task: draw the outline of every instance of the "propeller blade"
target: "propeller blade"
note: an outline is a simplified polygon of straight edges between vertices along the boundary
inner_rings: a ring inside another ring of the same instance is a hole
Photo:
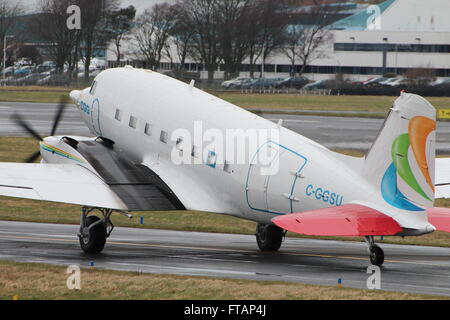
[[[39,134],[29,125],[28,124],[18,113],[14,113],[11,117],[11,118],[17,125],[21,127],[25,130],[32,136],[36,139],[40,141],[44,141],[43,140]]]
[[[61,120],[67,104],[67,97],[63,97],[65,96],[61,97],[57,112],[54,118],[52,130],[50,136],[54,136],[55,133],[59,125],[60,121]]]
[[[25,162],[26,163],[33,163],[41,156],[40,151],[37,151],[37,152],[30,156]]]

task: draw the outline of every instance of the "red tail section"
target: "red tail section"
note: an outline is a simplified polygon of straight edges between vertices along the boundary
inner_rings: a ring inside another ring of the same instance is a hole
[[[369,236],[394,235],[399,233],[403,230],[394,219],[383,214],[378,211],[361,205],[353,204],[349,204],[337,207],[333,207],[285,215],[274,218],[272,222],[281,228],[293,232],[301,234],[319,236]]]
[[[434,207],[436,208],[428,208],[427,210],[428,218],[430,223],[435,226],[438,231],[450,232],[450,209],[446,208],[440,208]]]

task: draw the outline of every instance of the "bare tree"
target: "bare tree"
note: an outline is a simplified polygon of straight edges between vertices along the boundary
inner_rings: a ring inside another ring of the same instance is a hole
[[[111,35],[108,31],[106,26],[107,24],[107,18],[111,12],[117,8],[117,0],[74,0],[71,4],[77,4],[81,9],[81,35],[82,47],[80,51],[84,61],[84,77],[85,81],[88,81],[89,75],[89,69],[93,55],[95,54],[95,49],[101,47],[105,47],[107,42],[111,39]]]
[[[67,27],[67,8],[73,2],[70,0],[41,0],[40,5],[40,10],[42,14],[37,16],[30,23],[30,27],[34,34],[49,44],[47,48],[47,54],[56,63],[57,73],[63,73],[65,63],[69,60],[75,49],[77,40],[79,37],[79,31],[75,30],[69,30]]]
[[[217,2],[217,20],[219,35],[221,60],[223,61],[224,65],[225,79],[228,79],[237,76],[241,68],[242,62],[247,56],[249,44],[247,34],[248,28],[252,21],[252,17],[248,14],[252,0],[222,0]]]
[[[251,24],[249,25],[247,34],[249,46],[248,51],[248,57],[250,64],[250,75],[253,77],[257,60],[261,58],[264,64],[266,58],[283,44],[283,34],[288,22],[288,16],[284,6],[285,2],[278,0],[254,0],[253,5],[249,11],[251,15]]]
[[[221,60],[221,53],[218,22],[219,21],[218,12],[218,2],[222,0],[180,0],[179,4],[182,8],[186,25],[192,32],[193,36],[192,43],[193,50],[192,54],[194,59],[203,63],[208,73],[208,81],[210,82],[214,79],[214,74],[218,67]]]
[[[190,27],[188,18],[186,16],[181,3],[175,3],[171,8],[172,13],[173,11],[174,17],[173,24],[170,30],[170,38],[168,42],[169,46],[174,46],[179,63],[179,70],[184,70],[187,57],[193,57],[193,48],[194,30]],[[172,58],[169,52],[166,54]]]
[[[324,52],[321,47],[332,40],[332,32],[326,27],[332,23],[336,13],[340,10],[339,6],[330,7],[323,4],[323,1],[317,0],[317,5],[313,7],[308,6],[307,9],[302,10],[308,14],[309,18],[308,25],[303,21],[299,21],[294,18],[286,29],[284,35],[284,44],[281,50],[291,61],[291,72],[295,75],[295,70],[296,58],[301,62],[300,76],[304,72],[308,65],[313,61],[324,56]]]
[[[169,4],[164,3],[155,5],[150,9],[146,10],[143,14],[138,17],[133,33],[136,49],[135,51],[137,55],[144,58],[148,68],[157,69],[163,56],[163,50],[166,46],[170,31],[173,24],[174,15]]]
[[[4,47],[4,42],[5,36],[7,36],[10,31],[12,26],[16,23],[16,17],[23,12],[22,6],[20,1],[10,0],[0,0],[0,40],[3,49]]]
[[[129,6],[129,7],[116,10],[112,11],[109,15],[107,19],[107,32],[110,33],[112,39],[114,44],[114,52],[116,56],[116,61],[119,66],[121,59],[121,43],[124,36],[131,31],[136,14],[136,10],[134,6]]]

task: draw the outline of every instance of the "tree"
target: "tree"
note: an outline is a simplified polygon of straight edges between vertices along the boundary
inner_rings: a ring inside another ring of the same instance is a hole
[[[218,68],[221,58],[220,37],[218,23],[219,19],[218,6],[218,2],[223,0],[180,0],[179,4],[182,8],[186,26],[191,30],[193,36],[192,41],[192,54],[194,59],[202,62],[208,73],[208,81],[211,82],[213,80],[215,72]]]
[[[11,28],[14,24],[17,16],[23,12],[21,5],[21,3],[14,0],[0,0],[0,40],[3,49],[4,47],[4,40],[6,35],[10,32]]]
[[[79,34],[79,30],[69,30],[67,27],[67,7],[72,4],[72,0],[42,0],[40,4],[40,10],[42,14],[35,17],[31,22],[29,28],[40,38],[49,44],[47,51],[48,56],[56,63],[56,68],[58,73],[63,73],[65,63],[69,61],[74,52]]]
[[[175,3],[171,8],[174,15],[173,18],[173,24],[169,31],[170,37],[169,41],[169,45],[173,45],[175,48],[179,63],[179,70],[184,70],[187,57],[189,56],[193,56],[192,49],[193,46],[194,30],[190,27],[188,19],[185,15],[185,11],[180,3]],[[171,58],[171,55],[168,51],[167,55]]]
[[[130,31],[133,26],[133,22],[136,15],[136,11],[135,7],[131,5],[131,6],[112,11],[108,16],[107,21],[107,29],[110,34],[114,44],[114,50],[116,57],[117,64],[119,65],[121,60],[121,43],[124,36]]]
[[[301,75],[309,64],[316,59],[324,56],[324,52],[320,48],[332,39],[332,32],[326,27],[332,23],[335,15],[340,10],[339,6],[330,7],[324,5],[322,1],[317,0],[317,5],[313,7],[308,7],[308,12],[309,20],[307,25],[303,21],[299,21],[294,18],[289,26],[285,29],[284,38],[284,44],[281,51],[288,57],[291,62],[291,72],[295,75],[295,65],[297,57],[300,61],[302,66],[299,73]]]
[[[93,55],[95,54],[94,49],[101,47],[105,47],[107,42],[111,39],[111,35],[108,31],[106,26],[107,24],[107,18],[113,10],[117,10],[117,0],[75,0],[71,3],[78,5],[81,9],[81,39],[82,47],[81,54],[84,60],[84,78],[87,82],[89,78],[89,69]]]
[[[37,64],[41,61],[41,56],[39,51],[36,47],[32,46],[22,45],[17,49],[16,53],[16,57],[19,58],[27,58],[31,60],[33,64]]]
[[[135,51],[138,56],[143,57],[146,63],[146,67],[155,70],[158,68],[163,55],[163,50],[166,46],[170,31],[174,21],[174,15],[169,4],[165,3],[154,5],[151,9],[147,9],[144,13],[137,18],[136,24],[133,33],[136,49]]]
[[[229,79],[238,75],[241,68],[242,62],[248,55],[248,38],[246,35],[249,25],[254,22],[252,18],[248,13],[252,0],[222,0],[217,3],[218,30],[219,34],[218,38],[220,43],[220,55],[224,65],[225,79]]]
[[[247,34],[249,47],[248,50],[248,57],[250,64],[250,76],[253,77],[255,69],[256,61],[261,58],[264,63],[269,55],[283,44],[283,34],[288,22],[288,15],[285,9],[285,1],[273,0],[254,0],[254,1],[249,11],[251,15],[251,24],[249,25]]]

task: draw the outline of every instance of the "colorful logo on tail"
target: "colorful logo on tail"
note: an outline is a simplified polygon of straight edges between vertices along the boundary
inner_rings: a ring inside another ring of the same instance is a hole
[[[415,159],[420,170],[427,183],[434,192],[434,187],[429,170],[426,152],[426,145],[429,134],[436,129],[436,122],[426,117],[418,116],[411,119],[409,123],[408,132],[397,137],[393,142],[391,152],[393,162],[389,166],[382,179],[381,188],[382,195],[385,201],[396,208],[412,211],[423,211],[424,209],[417,206],[410,201],[399,189],[397,183],[398,176],[410,187],[423,198],[428,201],[433,201],[424,191],[420,185],[410,165],[408,154],[409,147],[411,146]]]

